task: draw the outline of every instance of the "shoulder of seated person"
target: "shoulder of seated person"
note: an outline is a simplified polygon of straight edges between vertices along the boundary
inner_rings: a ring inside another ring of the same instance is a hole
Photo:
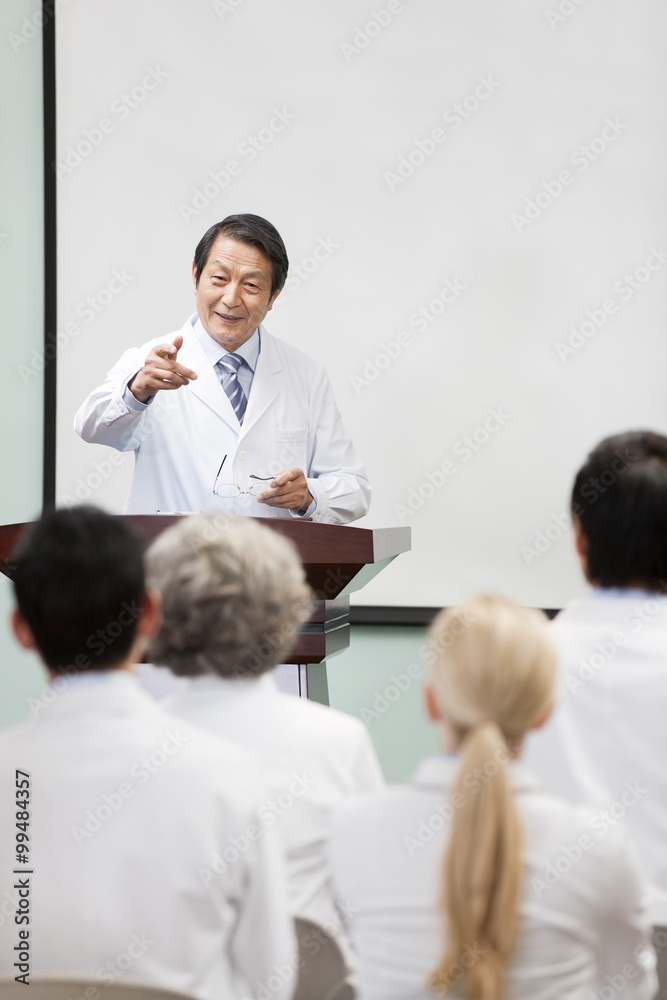
[[[344,732],[348,734],[355,732],[365,732],[366,728],[361,720],[341,710],[304,698],[298,698],[293,694],[283,693],[285,698],[289,699],[293,702],[292,706],[294,713],[299,712],[305,719],[310,720],[312,724],[325,729]]]

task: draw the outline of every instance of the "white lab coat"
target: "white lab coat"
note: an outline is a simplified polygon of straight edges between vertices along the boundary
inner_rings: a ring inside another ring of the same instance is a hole
[[[291,512],[257,503],[253,496],[242,496],[237,500],[221,499],[212,490],[224,455],[226,459],[220,481],[248,489],[250,473],[263,478],[293,467],[302,468],[317,504],[313,520],[342,524],[365,515],[371,493],[363,465],[343,427],[328,377],[321,365],[260,327],[261,348],[242,427],[238,422],[231,405],[194,332],[195,313],[179,332],[184,339],[177,361],[197,372],[198,379],[179,389],[159,391],[140,413],[129,408],[123,399],[124,390],[154,346],[174,340],[173,333],[127,351],[107,375],[105,382],[91,393],[75,416],[75,430],[87,441],[135,452],[134,476],[125,508],[125,513],[154,513],[158,510],[188,512],[214,508],[252,516],[289,517]]]
[[[127,672],[113,670],[58,680],[30,720],[0,734],[0,786],[3,790],[0,839],[0,976],[13,977],[19,927],[14,923],[16,889],[14,869],[30,869],[30,976],[84,976],[102,985],[129,980],[171,988],[203,1000],[254,997],[280,967],[296,962],[294,933],[288,913],[283,864],[273,830],[265,830],[254,840],[249,831],[261,828],[258,815],[266,796],[259,765],[245,749],[194,729],[162,709]],[[15,769],[30,773],[29,866],[14,862],[16,836],[14,799]],[[292,996],[297,977],[288,975],[277,989],[282,1000]]]
[[[520,932],[508,967],[506,1000],[589,1000],[612,995],[620,1000],[651,1000],[656,989],[655,958],[647,943],[651,929],[640,904],[641,886],[621,831],[615,829],[602,836],[596,835],[589,814],[544,792],[527,767],[518,761],[508,765],[523,832],[524,879],[520,902]],[[467,802],[452,799],[452,789],[459,766],[459,757],[442,755],[424,760],[410,782],[344,806],[335,820],[331,843],[334,885],[351,912],[350,932],[358,958],[359,1000],[426,1000],[433,995],[425,984],[444,953],[445,929],[439,906],[443,863],[451,816]],[[446,994],[453,1000],[468,996],[461,981]],[[461,970],[476,959],[470,952],[460,965]]]
[[[367,794],[384,787],[384,779],[368,732],[361,721],[334,709],[281,692],[268,673],[257,678],[230,679],[207,675],[187,679],[163,704],[167,710],[204,729],[235,741],[254,753],[267,770],[267,781],[272,789],[274,806],[264,810],[263,820],[271,826],[275,823],[285,845],[291,911],[324,926],[345,946],[344,913],[338,915],[334,903],[326,848],[334,809],[355,795]]]
[[[564,609],[550,626],[559,651],[560,691],[556,708],[544,727],[526,736],[525,757],[551,791],[578,803],[587,802],[599,808],[600,825],[622,825],[635,845],[649,892],[649,913],[655,925],[667,924],[667,597],[640,591],[598,589]]]

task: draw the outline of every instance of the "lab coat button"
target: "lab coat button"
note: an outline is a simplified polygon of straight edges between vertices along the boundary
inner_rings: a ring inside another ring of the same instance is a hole
[[[247,453],[246,451],[242,451],[238,453],[238,456],[239,460],[244,461],[247,459]]]

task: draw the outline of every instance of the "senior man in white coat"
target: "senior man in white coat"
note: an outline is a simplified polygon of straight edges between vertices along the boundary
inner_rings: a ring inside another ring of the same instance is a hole
[[[364,468],[342,424],[325,368],[296,349],[269,334],[261,324],[285,283],[289,263],[282,239],[270,222],[252,214],[230,216],[210,228],[198,244],[192,269],[197,311],[166,344],[164,336],[125,352],[104,381],[84,402],[75,416],[75,430],[87,441],[135,452],[135,470],[125,512],[192,511],[215,508],[246,515],[307,517],[331,523],[344,523],[365,515],[371,492]]]

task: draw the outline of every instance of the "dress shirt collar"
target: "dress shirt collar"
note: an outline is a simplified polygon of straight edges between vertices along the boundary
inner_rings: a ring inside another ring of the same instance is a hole
[[[76,690],[99,687],[110,689],[124,690],[139,689],[139,683],[135,674],[131,671],[111,668],[105,669],[87,669],[75,672],[69,672],[65,674],[59,674],[49,681],[55,691],[66,688],[70,690]]]
[[[233,352],[229,352],[215,341],[206,331],[198,315],[196,313],[191,320],[194,332],[208,359],[214,367],[227,353],[233,353],[243,359],[254,374],[261,347],[261,340],[260,327],[258,327],[250,338]]]
[[[280,692],[270,671],[257,677],[224,677],[214,674],[204,674],[187,678],[187,684],[182,687],[182,695],[209,698],[218,695],[223,697],[227,703],[236,697],[259,696],[270,697]],[[176,697],[181,697],[181,690]]]
[[[660,620],[667,612],[667,595],[663,592],[652,592],[637,588],[592,588],[585,596],[571,600],[554,620],[554,624],[580,620],[585,622],[614,620],[626,612],[642,606],[654,616],[660,611]]]
[[[422,788],[442,790],[453,787],[460,765],[460,757],[457,753],[449,754],[442,754],[428,757],[419,764],[411,779],[412,784]],[[515,792],[534,791],[541,790],[542,786],[537,777],[527,765],[520,760],[513,760],[508,764],[511,783]]]
[[[645,600],[649,598],[665,599],[665,593],[651,591],[640,588],[594,588],[590,595],[593,599],[604,600]]]
[[[41,700],[45,710],[37,715],[34,721],[39,724],[67,716],[80,716],[82,712],[93,712],[107,715],[130,710],[157,708],[157,704],[142,688],[136,675],[132,671],[110,668],[106,669],[89,669],[57,675],[50,683],[50,693]]]

